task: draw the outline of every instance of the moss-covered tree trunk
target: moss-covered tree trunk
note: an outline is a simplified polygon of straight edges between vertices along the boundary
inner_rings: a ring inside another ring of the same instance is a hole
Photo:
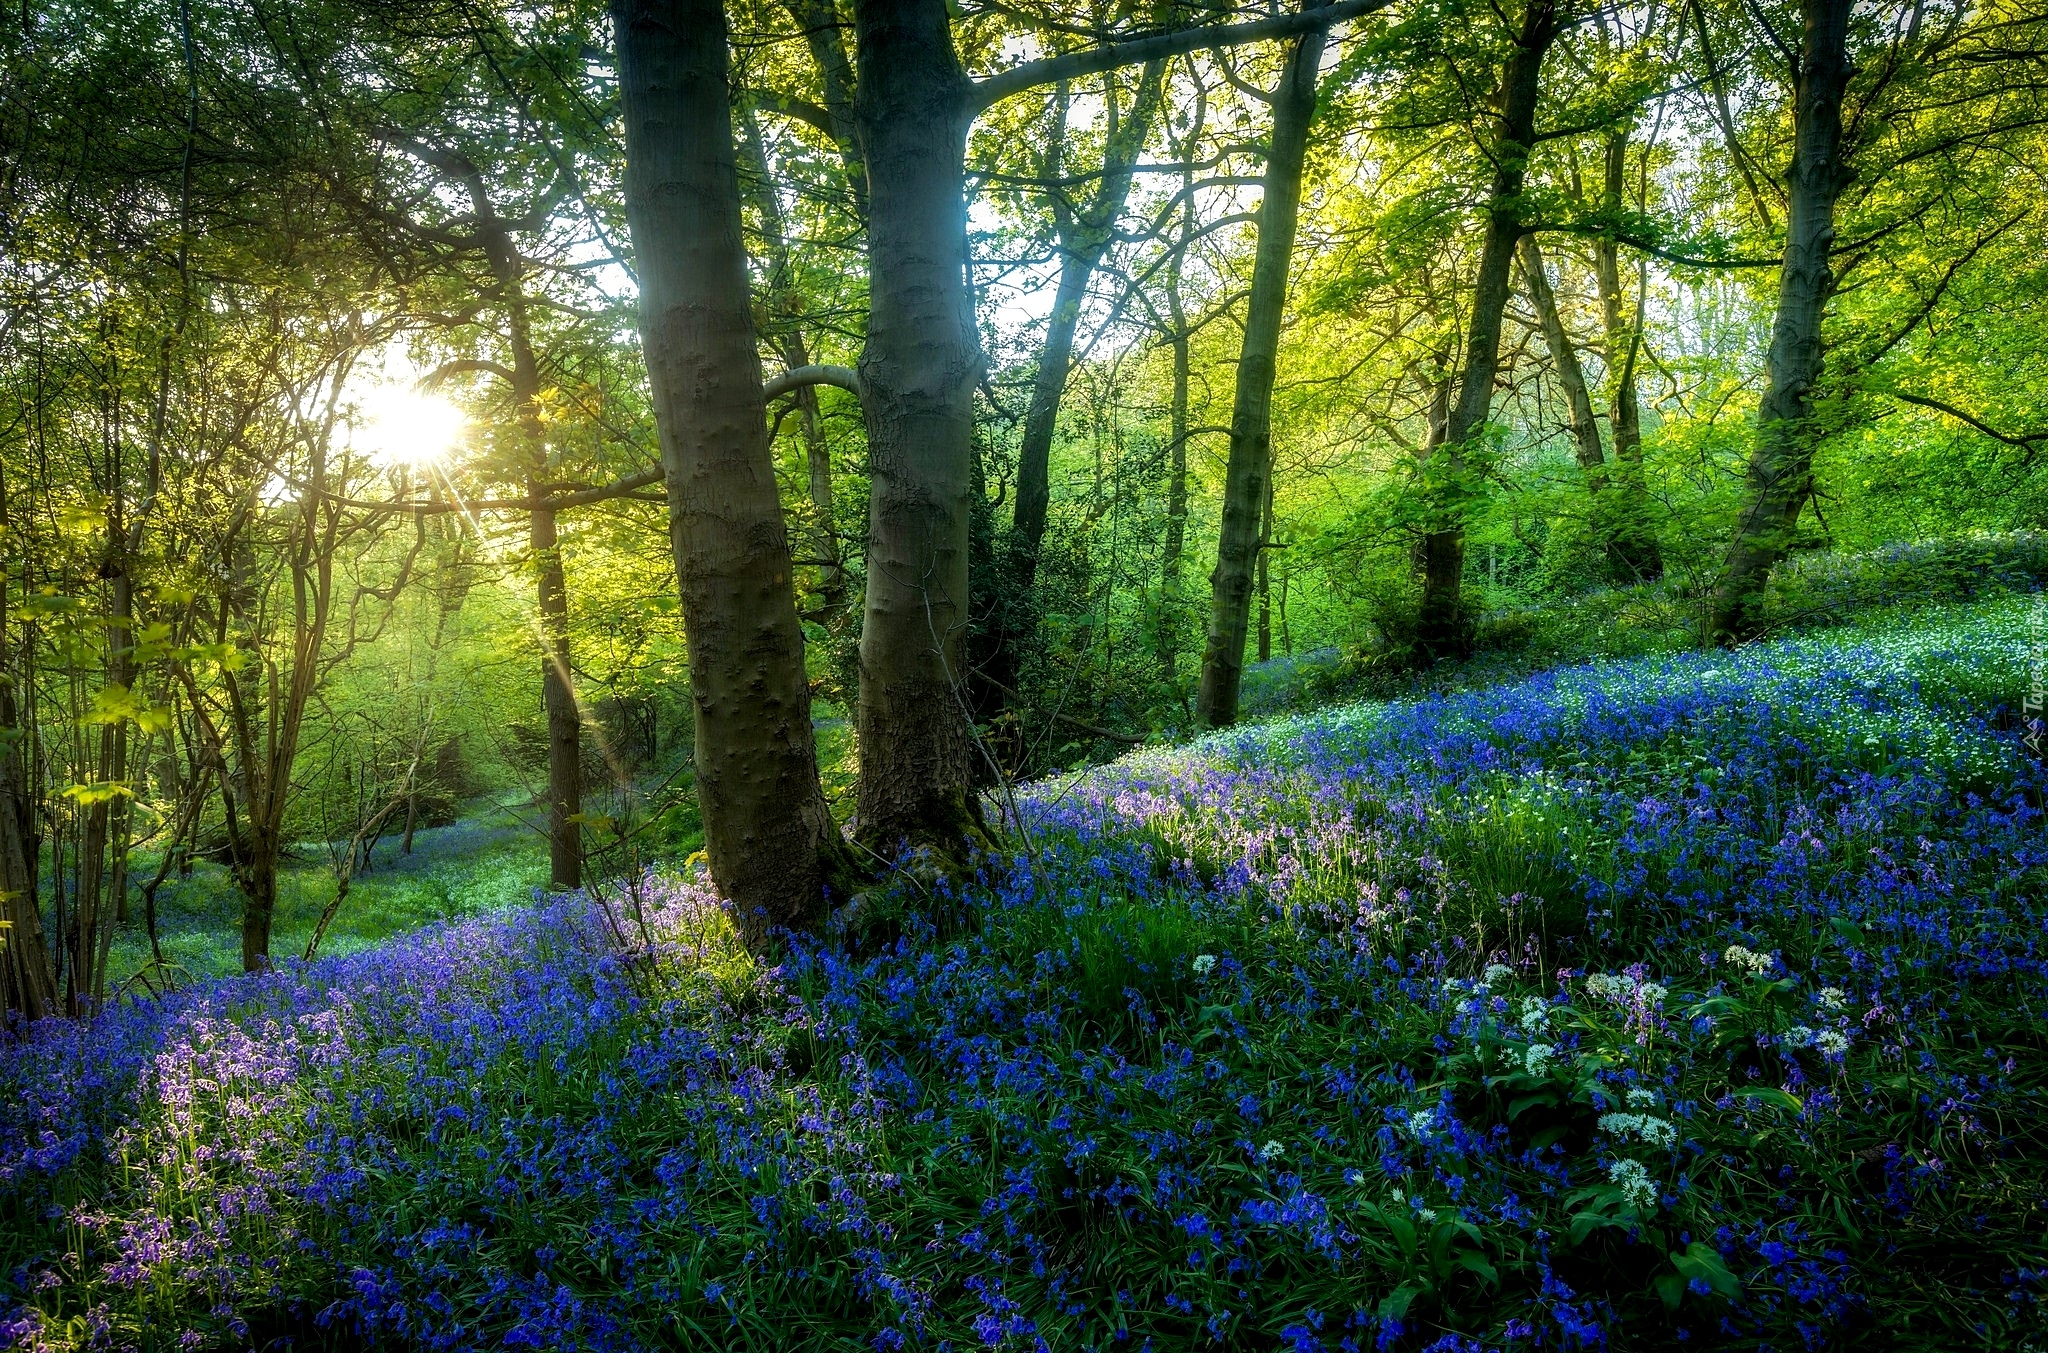
[[[1803,0],[1803,33],[1795,93],[1794,156],[1788,174],[1788,223],[1773,332],[1767,360],[1768,384],[1758,410],[1755,440],[1747,472],[1746,498],[1713,598],[1708,628],[1711,639],[1725,646],[1753,636],[1758,626],[1756,604],[1771,570],[1787,550],[1812,487],[1812,461],[1815,442],[1814,389],[1824,366],[1823,317],[1834,283],[1831,261],[1836,201],[1849,179],[1843,148],[1842,100],[1852,71],[1846,50],[1851,0]]]

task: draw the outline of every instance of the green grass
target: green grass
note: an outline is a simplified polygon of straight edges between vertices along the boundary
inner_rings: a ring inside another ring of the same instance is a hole
[[[320,948],[323,955],[356,953],[424,925],[476,916],[524,902],[547,881],[547,842],[501,807],[486,806],[452,825],[417,831],[410,856],[401,854],[399,840],[389,837],[378,846],[369,873],[358,873]],[[187,877],[168,879],[158,896],[158,931],[163,956],[177,980],[227,975],[239,969],[242,896],[224,865],[202,859]],[[301,955],[337,885],[325,845],[300,842],[280,874],[271,953],[279,959]],[[131,924],[116,936],[110,961],[111,984],[126,983],[148,964],[150,951],[139,898],[132,908]],[[153,872],[157,860],[146,856],[136,863],[138,872]]]

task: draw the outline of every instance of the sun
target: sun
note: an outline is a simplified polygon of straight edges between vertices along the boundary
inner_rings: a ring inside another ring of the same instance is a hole
[[[375,463],[385,468],[422,467],[440,463],[459,443],[468,424],[462,411],[446,399],[422,392],[408,384],[391,384],[373,391],[362,403],[367,416],[358,436]]]

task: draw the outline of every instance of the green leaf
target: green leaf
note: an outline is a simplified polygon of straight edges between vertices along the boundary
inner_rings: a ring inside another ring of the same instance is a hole
[[[1798,1115],[1803,1114],[1804,1106],[1802,1101],[1782,1089],[1767,1087],[1746,1087],[1735,1092],[1737,1098],[1746,1099]]]
[[[1829,917],[1829,925],[1841,939],[1852,945],[1861,946],[1866,943],[1864,933],[1854,922],[1845,917],[1837,915]]]
[[[1688,1284],[1695,1279],[1703,1280],[1716,1295],[1730,1299],[1739,1295],[1742,1287],[1740,1279],[1729,1270],[1716,1249],[1703,1241],[1693,1241],[1683,1252],[1673,1251],[1670,1258],[1679,1276]]]
[[[1382,1320],[1403,1320],[1409,1308],[1423,1289],[1412,1283],[1403,1283],[1381,1300],[1377,1308],[1377,1313]]]

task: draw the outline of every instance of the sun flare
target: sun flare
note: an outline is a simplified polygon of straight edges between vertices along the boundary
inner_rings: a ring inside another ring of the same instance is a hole
[[[409,385],[391,385],[380,389],[364,402],[366,417],[359,435],[375,462],[388,468],[429,466],[441,462],[460,441],[468,425],[464,413],[446,399],[421,392]]]

